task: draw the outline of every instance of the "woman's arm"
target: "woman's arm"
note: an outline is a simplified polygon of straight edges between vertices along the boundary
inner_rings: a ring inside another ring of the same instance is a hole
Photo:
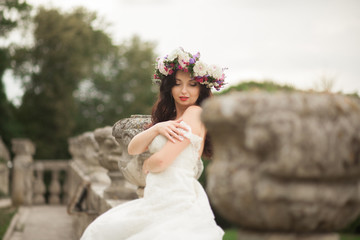
[[[182,139],[181,137],[182,133],[181,133],[178,128],[182,128],[186,130],[186,128],[179,124],[182,120],[183,119],[178,119],[180,120],[162,122],[158,123],[146,130],[140,133],[133,138],[130,142],[128,146],[128,153],[131,155],[135,155],[140,154],[146,151],[148,147],[148,146],[156,136],[160,134],[166,137],[171,141],[175,143],[175,139],[179,141],[183,140]]]
[[[182,141],[178,141],[174,142],[168,141],[161,150],[155,153],[144,162],[143,170],[145,173],[150,172],[160,172],[164,170],[171,165],[178,155],[190,144],[190,140],[186,138]],[[184,122],[188,124],[191,128],[193,133],[200,136],[204,138],[205,132],[205,128],[200,119],[200,115],[202,110],[199,106],[190,106],[185,112],[182,118]]]
[[[155,124],[154,126],[153,126],[142,132],[133,137],[128,146],[128,153],[131,155],[141,154],[147,150],[148,146],[155,137],[159,134],[157,128]]]

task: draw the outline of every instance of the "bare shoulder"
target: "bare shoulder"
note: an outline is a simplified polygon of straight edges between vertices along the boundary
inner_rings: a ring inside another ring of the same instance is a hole
[[[188,107],[185,112],[184,115],[186,114],[187,115],[200,115],[202,111],[202,108],[200,106],[194,105],[189,107]]]
[[[189,106],[184,113],[183,117],[183,121],[189,125],[190,125],[191,128],[194,134],[199,134],[202,132],[203,132],[204,127],[200,117],[201,116],[202,108],[198,106]]]

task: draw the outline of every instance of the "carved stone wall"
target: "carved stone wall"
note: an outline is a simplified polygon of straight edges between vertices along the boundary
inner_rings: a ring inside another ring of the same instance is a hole
[[[354,220],[360,213],[360,100],[340,95],[300,93],[287,94],[283,93],[272,94],[259,92],[260,93],[240,93],[214,98],[205,102],[202,118],[212,138],[215,153],[214,160],[208,168],[208,192],[212,203],[222,215],[243,230],[240,239],[269,239],[269,233],[280,232],[275,239],[296,239],[296,233],[313,233],[317,239],[323,239],[317,233],[336,232]]]

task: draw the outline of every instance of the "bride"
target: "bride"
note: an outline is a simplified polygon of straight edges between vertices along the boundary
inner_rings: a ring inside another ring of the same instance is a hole
[[[153,154],[143,163],[143,170],[146,175],[146,185],[143,198],[134,200],[110,209],[92,222],[83,233],[81,240],[181,240],[221,240],[224,232],[216,223],[205,191],[196,179],[198,162],[202,154],[211,155],[211,150],[204,126],[200,119],[201,109],[200,105],[203,100],[211,96],[211,88],[220,89],[224,83],[223,69],[213,65],[209,66],[199,60],[199,53],[193,55],[179,48],[163,58],[158,58],[154,76],[154,80],[160,84],[160,92],[152,113],[152,126],[134,137],[129,144],[128,149],[129,154],[133,155],[140,154],[148,150]]]

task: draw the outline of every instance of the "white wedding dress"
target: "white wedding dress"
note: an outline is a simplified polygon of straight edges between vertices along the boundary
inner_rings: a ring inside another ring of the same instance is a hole
[[[146,178],[146,186],[144,192],[144,198],[134,200],[118,206],[111,209],[94,220],[87,228],[80,240],[185,240],[221,240],[224,233],[221,228],[217,226],[206,194],[200,183],[196,180],[195,176],[197,172],[197,161],[199,161],[199,150],[202,142],[202,138],[192,133],[190,127],[183,122],[180,122],[190,130],[183,134],[189,139],[191,143],[174,161],[171,166],[164,171],[159,173],[149,173]],[[167,140],[163,135],[157,135],[149,146],[149,150],[152,154],[158,151],[163,147]]]

